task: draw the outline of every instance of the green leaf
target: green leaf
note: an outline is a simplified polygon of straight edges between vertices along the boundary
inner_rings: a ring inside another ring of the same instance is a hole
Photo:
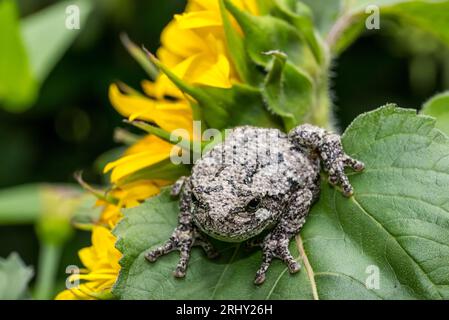
[[[32,277],[34,273],[32,268],[25,265],[20,258],[18,254],[13,253],[6,259],[0,258],[0,300],[12,300],[25,299],[28,293],[27,292],[28,284]]]
[[[149,57],[168,77],[177,87],[195,99],[200,107],[202,113],[202,117],[208,126],[220,130],[241,125],[252,125],[262,127],[281,127],[279,119],[277,115],[272,114],[265,108],[263,99],[259,90],[250,86],[243,84],[234,84],[232,88],[227,89],[204,86],[193,86],[180,79],[168,68],[162,64],[154,56]]]
[[[36,98],[37,92],[37,83],[30,69],[30,63],[28,59],[27,53],[21,39],[18,12],[16,5],[14,0],[5,0],[0,2],[0,40],[2,44],[2,48],[0,52],[0,105],[10,112],[20,112]]]
[[[153,81],[158,77],[159,69],[149,60],[146,53],[142,48],[138,47],[135,43],[131,41],[127,35],[123,33],[120,36],[121,41],[129,53],[136,61]]]
[[[273,57],[272,64],[267,75],[265,82],[262,87],[261,91],[264,98],[269,109],[283,118],[285,125],[287,131],[300,124],[308,121],[307,116],[311,108],[314,104],[313,98],[314,90],[313,82],[308,75],[297,68],[289,62],[286,61],[287,57],[282,52],[275,51],[267,54]]]
[[[178,202],[171,198],[167,189],[158,196],[153,198],[137,208],[125,211],[125,217],[113,232],[120,238],[116,245],[119,250],[125,253],[120,263],[122,267],[119,278],[112,293],[123,299],[266,299],[311,298],[310,287],[303,287],[296,285],[295,281],[305,281],[306,276],[304,272],[291,277],[284,266],[278,260],[273,264],[270,275],[263,287],[256,287],[253,283],[254,274],[260,262],[260,251],[248,251],[237,245],[231,244],[217,243],[221,256],[218,260],[207,260],[199,250],[194,250],[190,263],[189,274],[183,281],[173,277],[172,273],[179,257],[175,254],[163,258],[154,265],[149,264],[144,258],[144,254],[147,249],[163,242],[168,239],[177,223]],[[291,248],[295,256],[299,256],[293,242]]]
[[[299,274],[290,275],[281,261],[275,261],[268,271],[266,283],[258,287],[253,284],[254,274],[261,260],[261,251],[246,251],[239,246],[216,242],[223,257],[215,261],[207,260],[199,248],[194,248],[186,278],[181,280],[173,278],[172,274],[179,257],[176,251],[152,264],[145,261],[143,253],[167,240],[177,223],[178,202],[170,198],[167,191],[138,207],[125,211],[125,217],[114,232],[118,237],[117,247],[123,254],[122,267],[114,292],[118,297],[128,299],[265,299],[305,299],[309,298],[334,299],[449,299],[449,293],[449,183],[449,138],[436,129],[434,119],[417,114],[414,110],[386,106],[358,117],[345,132],[341,140],[347,153],[365,162],[366,168],[363,173],[348,173],[355,190],[354,196],[348,199],[326,183],[326,176],[322,177],[322,193],[319,201],[314,206],[300,237],[291,243],[292,254],[297,257],[301,251],[303,269]],[[370,279],[377,274],[379,278],[378,288]],[[366,283],[372,283],[376,288],[368,289]]]
[[[248,55],[255,64],[266,67],[269,63],[271,59],[263,53],[276,50],[284,52],[292,63],[303,68],[308,71],[313,73],[317,68],[313,55],[304,38],[296,28],[283,20],[273,16],[254,16],[237,8],[231,1],[227,0],[225,2],[227,8],[232,14],[242,28],[245,35],[245,42]]]
[[[322,46],[320,37],[315,30],[311,9],[301,2],[296,0],[275,0],[277,10],[280,17],[288,21],[296,27],[299,32],[303,35],[309,46],[314,56],[317,63],[321,64],[325,62],[325,50]]]
[[[365,10],[368,5],[377,5],[380,9],[380,17],[381,29],[385,19],[391,19],[400,21],[403,25],[415,27],[432,35],[443,43],[449,46],[449,1],[439,1],[425,0],[421,1],[387,0],[358,0],[347,2],[346,9],[339,21],[335,23],[332,29],[336,32],[331,36],[336,39],[329,40],[334,50],[338,53],[345,49],[361,34],[364,29],[364,21],[370,15],[365,13]]]
[[[87,0],[71,0],[57,3],[27,17],[21,21],[21,25],[23,40],[30,60],[33,73],[37,80],[43,82],[53,68],[83,29],[86,28],[85,22],[93,7],[92,2]],[[68,16],[66,8],[70,6],[78,6],[80,15],[80,29],[73,30],[66,28],[66,20]]]
[[[215,88],[211,87],[202,87],[201,89],[207,96],[207,100],[199,100],[201,108],[207,108],[208,104],[214,103],[227,112],[229,116],[224,126],[213,126],[213,114],[205,114],[204,118],[208,124],[219,130],[244,125],[250,125],[262,127],[274,127],[279,128],[281,125],[278,116],[270,113],[265,106],[260,91],[252,87],[241,84],[235,84],[232,88],[228,89]]]
[[[189,166],[180,164],[181,165],[177,165],[172,162],[171,159],[167,159],[146,168],[144,168],[133,173],[126,177],[118,183],[120,185],[129,183],[140,180],[151,180],[155,179],[162,180],[175,181],[182,176],[186,176],[190,175],[190,171]]]
[[[434,97],[425,103],[421,111],[422,114],[428,115],[436,118],[436,127],[444,132],[449,135],[449,92],[444,92],[446,93],[439,94]]]
[[[366,168],[364,174],[349,174],[356,193],[351,199],[346,199],[324,182],[320,202],[313,208],[311,216],[303,233],[305,248],[314,271],[320,298],[358,298],[350,290],[332,291],[333,285],[363,287],[368,276],[367,269],[371,264],[379,269],[380,285],[379,290],[362,290],[383,299],[407,299],[411,298],[430,299],[449,298],[448,260],[449,256],[449,195],[447,191],[449,184],[449,139],[434,128],[435,122],[431,117],[417,116],[415,111],[388,106],[360,116],[346,130],[342,140],[347,153],[365,162]]]
[[[68,1],[60,2],[31,15],[19,21],[18,11],[14,0],[2,0],[0,4],[0,39],[2,43],[2,50],[0,50],[0,96],[0,105],[10,112],[20,112],[32,106],[38,95],[38,89],[64,53],[79,34],[80,30],[70,30],[66,28],[66,8],[72,5],[79,6],[80,13],[81,30],[85,27],[84,23],[92,8],[92,3],[87,0]]]
[[[254,64],[251,62],[245,49],[245,43],[243,37],[237,32],[236,28],[232,25],[229,13],[226,9],[224,2],[224,0],[219,0],[220,9],[221,15],[223,22],[223,27],[225,32],[227,47],[233,63],[240,77],[244,83],[253,84],[258,82],[256,78],[259,74],[256,69]]]
[[[381,10],[381,15],[385,14],[389,16],[397,17],[406,24],[414,25],[420,29],[429,33],[441,41],[446,45],[449,46],[449,1],[435,2],[428,1],[424,2],[415,1],[408,3],[399,3],[393,6],[387,7]]]
[[[26,185],[14,187],[2,190],[0,190],[0,225],[11,224],[30,224],[34,222],[39,218],[42,211],[42,203],[41,199],[43,190],[43,185],[39,184],[33,184],[29,185]]]
[[[343,0],[302,0],[311,10],[313,15],[314,23],[322,35],[327,35],[330,30],[339,16],[342,10],[343,6]]]

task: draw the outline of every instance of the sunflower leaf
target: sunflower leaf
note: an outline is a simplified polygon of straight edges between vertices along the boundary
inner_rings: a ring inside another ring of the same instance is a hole
[[[207,109],[207,105],[214,103],[227,112],[228,116],[225,126],[215,126],[218,130],[244,125],[252,125],[262,127],[281,127],[280,119],[276,114],[272,114],[265,108],[263,99],[259,90],[250,86],[241,84],[235,84],[232,88],[227,89],[208,87],[201,87],[197,88],[208,98],[199,100],[200,106]],[[214,114],[205,114],[204,120],[213,127],[212,123]]]
[[[16,253],[12,253],[7,259],[0,258],[0,300],[14,300],[23,299],[27,298],[27,294],[28,284],[32,277],[34,273],[32,267],[27,267]]]
[[[315,32],[315,28],[313,21],[312,12],[310,8],[301,2],[294,0],[275,0],[276,7],[279,15],[286,20],[295,26],[299,32],[303,35],[312,51],[317,62],[321,64],[325,61],[324,50],[320,42],[318,33]]]
[[[270,63],[271,58],[262,53],[275,50],[284,52],[292,63],[314,73],[317,67],[312,53],[305,40],[298,30],[287,22],[276,17],[267,15],[263,16],[254,16],[237,8],[231,1],[225,0],[226,6],[242,28],[245,35],[246,49],[251,60],[256,64],[265,67]]]
[[[291,275],[279,260],[274,261],[267,274],[267,282],[260,286],[253,285],[254,275],[261,261],[261,251],[246,251],[239,245],[214,242],[221,253],[219,260],[207,260],[199,248],[194,248],[186,278],[181,280],[173,278],[172,273],[180,256],[176,251],[151,264],[144,259],[145,252],[166,241],[177,224],[178,202],[170,197],[167,190],[138,207],[125,211],[125,217],[114,231],[118,238],[117,247],[123,254],[120,274],[113,292],[122,299],[366,299],[449,299],[449,193],[449,138],[434,128],[435,120],[430,117],[419,115],[413,110],[397,108],[390,105],[358,117],[343,134],[342,141],[346,152],[366,163],[366,170],[362,173],[348,173],[356,193],[348,200],[337,190],[329,186],[324,175],[320,200],[314,206],[300,237],[291,243],[292,254],[300,260],[303,267],[299,274]]]
[[[180,177],[189,175],[190,171],[189,166],[180,164],[178,165],[174,164],[169,158],[146,168],[137,171],[127,176],[122,180],[117,183],[120,185],[131,183],[135,181],[142,180],[161,180],[176,181]]]
[[[444,92],[446,93],[439,94],[432,98],[427,102],[423,106],[421,113],[427,115],[432,116],[436,118],[436,127],[444,132],[449,135],[449,92]]]
[[[255,65],[251,61],[248,56],[245,50],[245,46],[243,38],[232,24],[229,14],[225,7],[224,0],[219,0],[221,14],[223,22],[223,26],[225,33],[227,44],[228,50],[231,56],[234,65],[240,77],[244,83],[253,84],[259,82],[255,79],[259,74],[255,69]]]
[[[350,45],[364,30],[365,19],[374,13],[372,11],[364,12],[369,6],[377,6],[379,10],[381,28],[384,20],[393,20],[402,22],[402,25],[416,27],[428,33],[449,47],[449,1],[435,1],[431,0],[415,1],[393,0],[356,0],[347,3],[341,16],[339,22],[335,22],[333,29],[327,34],[332,34],[330,41],[334,51],[339,53]],[[346,21],[347,27],[340,32],[332,33],[345,23]]]
[[[261,89],[266,104],[271,111],[283,118],[285,125],[287,131],[300,124],[308,121],[307,116],[313,104],[313,97],[314,91],[313,82],[307,74],[301,71],[289,62],[287,62],[286,57],[283,53],[277,51],[267,53],[273,59],[264,83]]]

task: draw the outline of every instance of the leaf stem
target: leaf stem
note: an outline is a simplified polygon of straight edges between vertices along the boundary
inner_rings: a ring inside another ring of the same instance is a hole
[[[38,265],[36,285],[35,290],[35,299],[40,300],[47,300],[53,298],[54,291],[54,287],[62,249],[61,245],[50,243],[44,242],[42,241],[40,246],[39,261]]]

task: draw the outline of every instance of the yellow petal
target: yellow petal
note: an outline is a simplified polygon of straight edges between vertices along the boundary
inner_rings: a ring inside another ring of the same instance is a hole
[[[122,94],[116,85],[114,84],[110,86],[110,100],[114,107],[123,115],[132,120],[139,119],[153,122],[166,131],[170,132],[179,128],[189,129],[192,125],[192,112],[190,106],[186,101],[174,102],[152,100],[148,98],[135,95],[130,95]]]
[[[99,222],[100,224],[105,225],[111,228],[111,229],[120,221],[123,216],[123,215],[120,210],[120,207],[119,207],[115,205],[107,204],[102,211]]]
[[[128,175],[129,175],[139,170],[157,163],[162,161],[168,158],[170,154],[170,151],[163,152],[154,154],[156,153],[153,151],[146,152],[142,152],[142,153],[124,157],[116,162],[115,163],[111,163],[109,169],[107,166],[106,170],[113,168],[111,176],[111,182],[114,183]]]
[[[125,151],[124,155],[130,155],[150,150],[150,149],[154,148],[157,143],[161,142],[159,138],[158,138],[153,135],[146,135],[146,136],[139,140],[131,146]],[[164,142],[166,141],[161,141]]]
[[[73,293],[72,290],[65,290],[61,292],[55,297],[55,300],[78,300],[78,296]]]
[[[232,0],[232,1],[235,5],[241,9],[250,13],[254,15],[259,15],[259,11],[260,12],[258,7],[257,0]]]
[[[191,29],[209,27],[222,27],[222,20],[219,11],[199,11],[195,12],[186,13],[179,15],[175,15],[175,19],[178,23],[179,28],[184,29]]]
[[[92,270],[95,266],[95,264],[96,256],[92,247],[89,247],[79,250],[78,255],[83,265],[90,270]]]
[[[163,47],[174,55],[183,58],[189,57],[193,54],[207,50],[204,41],[194,32],[192,30],[180,28],[178,23],[175,19],[166,26],[161,35],[161,43]]]
[[[119,113],[125,117],[129,117],[132,113],[139,113],[150,110],[154,109],[154,101],[151,100],[142,96],[133,96],[122,94],[116,84],[111,84],[109,90],[109,98],[111,102],[114,107]],[[148,119],[141,119],[151,121],[149,117]]]
[[[160,192],[160,188],[151,181],[145,180],[140,180],[138,181],[124,185],[120,187],[124,192],[125,194],[123,198],[123,205],[128,208],[139,205],[141,200],[142,201]]]
[[[209,60],[206,56],[197,56],[193,62],[192,60],[191,71],[188,75],[190,81],[195,84],[204,85],[221,88],[228,88],[232,87],[230,76],[230,65],[229,61],[225,55],[219,55],[217,60],[213,61]]]
[[[155,136],[150,135],[145,139],[143,143],[138,143],[125,153],[125,156],[116,161],[107,164],[104,170],[105,173],[113,169],[111,176],[111,181],[114,183],[120,179],[139,170],[157,163],[166,159],[170,156],[173,145]]]
[[[175,66],[182,61],[183,57],[180,56],[175,54],[164,47],[160,47],[157,51],[157,56],[161,62],[162,63],[168,67],[171,68]]]
[[[190,0],[186,11],[188,12],[197,11],[208,10],[215,11],[219,11],[219,4],[218,0]]]

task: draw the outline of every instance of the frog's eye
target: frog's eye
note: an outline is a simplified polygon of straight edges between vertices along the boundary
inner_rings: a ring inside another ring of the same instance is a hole
[[[247,204],[246,209],[247,212],[255,212],[258,208],[261,202],[262,201],[258,198],[254,198]]]

